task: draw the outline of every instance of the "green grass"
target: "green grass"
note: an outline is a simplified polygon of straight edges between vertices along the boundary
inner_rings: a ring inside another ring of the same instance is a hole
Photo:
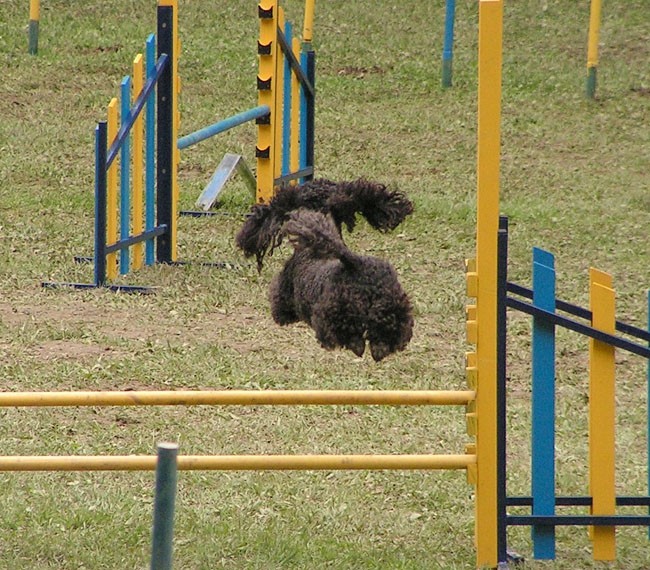
[[[317,52],[316,159],[318,174],[335,179],[365,176],[401,187],[415,202],[415,214],[392,235],[378,235],[363,224],[347,240],[353,248],[391,259],[417,309],[415,335],[407,350],[379,364],[344,353],[322,351],[307,326],[276,327],[269,314],[266,290],[288,252],[277,252],[259,276],[252,266],[226,271],[200,266],[152,267],[119,281],[160,287],[156,296],[122,296],[102,291],[79,292],[42,290],[40,281],[91,281],[91,267],[73,263],[73,256],[93,253],[93,130],[156,21],[153,0],[68,1],[43,0],[39,56],[27,55],[27,0],[0,0],[0,374],[5,390],[263,388],[464,389],[465,258],[475,255],[477,1],[458,1],[453,89],[439,87],[444,2],[333,1],[317,3],[314,42]],[[501,208],[511,219],[510,276],[519,283],[530,283],[530,248],[537,245],[556,253],[560,297],[586,305],[589,266],[614,274],[619,317],[644,327],[650,260],[646,237],[650,218],[650,33],[647,0],[612,0],[603,6],[597,101],[585,101],[587,3],[523,0],[505,3]],[[473,567],[473,491],[462,472],[181,473],[175,534],[175,568],[467,569]],[[178,441],[184,454],[291,453],[462,453],[467,442],[462,409],[329,408],[1,409],[0,431],[3,454],[151,454],[160,440]],[[153,484],[152,473],[0,473],[0,570],[145,568],[148,564]],[[180,0],[182,135],[255,105],[257,19],[254,1],[203,2]],[[587,493],[587,340],[563,332],[558,347],[558,484],[560,493]],[[645,367],[637,358],[618,354],[617,492],[647,494]],[[509,492],[529,492],[530,324],[525,316],[509,315]],[[179,254],[185,260],[244,262],[232,241],[249,204],[243,181],[230,182],[218,219],[180,219]],[[224,152],[239,152],[254,165],[255,130],[249,124],[183,152],[180,172],[182,208],[191,207]],[[525,568],[594,568],[586,530],[561,528],[556,563],[527,563]],[[650,568],[646,529],[620,529],[618,570]],[[531,559],[528,529],[512,529],[510,546]],[[288,17],[301,23],[303,1],[286,0]]]

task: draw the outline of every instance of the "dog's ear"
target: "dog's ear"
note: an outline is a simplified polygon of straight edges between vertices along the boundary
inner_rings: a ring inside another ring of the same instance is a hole
[[[272,207],[267,204],[256,204],[252,208],[243,225],[240,229],[235,238],[236,244],[243,252],[246,257],[256,256],[258,272],[262,267],[264,258],[267,254],[272,255],[274,249],[280,245],[282,240],[281,230],[282,224],[282,220],[275,216]]]

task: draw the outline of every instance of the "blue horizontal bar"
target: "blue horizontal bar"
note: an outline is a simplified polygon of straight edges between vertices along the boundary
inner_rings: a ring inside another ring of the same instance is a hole
[[[55,282],[42,282],[41,286],[48,289],[71,288],[82,290],[96,289],[98,288],[110,290],[111,292],[138,294],[151,294],[155,293],[157,289],[153,287],[130,285],[118,285],[114,284],[110,285],[99,285],[92,283],[77,283]]]
[[[589,525],[600,526],[646,526],[650,525],[650,516],[624,515],[535,515],[531,516],[507,515],[506,520],[507,526],[524,526],[537,525],[560,526],[585,526]]]
[[[650,331],[626,323],[622,321],[616,320],[616,330],[625,334],[650,342]],[[582,318],[586,320],[591,320],[592,314],[590,310],[568,302],[556,299],[557,309]],[[512,282],[507,282],[507,291],[529,299],[533,299],[533,293],[531,289],[525,287]]]
[[[136,100],[132,109],[129,121],[121,125],[120,129],[114,143],[110,147],[107,158],[106,167],[108,169],[117,156],[123,143],[136,120],[142,111],[147,101],[149,95],[155,86],[168,61],[168,55],[162,54],[158,61],[153,75],[147,81],[142,91]]]
[[[542,318],[555,325],[563,327],[593,339],[638,355],[650,360],[650,348],[632,342],[626,339],[615,336],[581,323],[572,320],[564,316],[541,309],[530,304],[508,296],[506,303],[507,306],[525,313]]]
[[[180,138],[177,142],[178,149],[182,150],[197,143],[223,132],[250,121],[270,114],[270,108],[266,105],[261,105],[219,121],[211,125]]]
[[[124,249],[141,242],[146,241],[163,234],[167,233],[168,229],[167,225],[163,224],[161,225],[137,235],[124,239],[122,239],[112,244],[106,246],[105,253],[108,254]]]
[[[586,496],[558,496],[554,498],[556,506],[590,506],[594,503],[592,497]],[[616,506],[650,506],[650,496],[616,496]],[[524,507],[533,505],[533,498],[530,496],[511,496],[506,499],[507,506],[515,506]]]
[[[307,167],[292,173],[290,173],[275,179],[274,182],[275,185],[280,185],[284,184],[289,181],[301,178],[312,175],[314,171],[313,166]]]

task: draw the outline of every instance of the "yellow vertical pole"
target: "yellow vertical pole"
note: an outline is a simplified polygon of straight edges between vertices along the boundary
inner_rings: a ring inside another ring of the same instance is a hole
[[[275,149],[273,163],[273,170],[274,180],[282,175],[282,158],[285,151],[283,137],[284,103],[284,76],[285,56],[282,51],[278,46],[276,57],[274,105],[275,122],[274,133]],[[284,10],[278,5],[278,28],[284,32],[285,28],[285,17]]]
[[[107,173],[107,244],[111,245],[117,242],[118,181],[118,168],[119,156],[116,156]],[[107,131],[108,145],[109,149],[114,142],[118,132],[118,102],[117,98],[113,98],[108,105],[107,120]],[[117,254],[114,252],[107,255],[107,279],[114,280],[117,276]]]
[[[591,339],[589,351],[590,358],[589,369],[589,478],[592,501],[591,513],[595,515],[615,515],[615,348],[603,342]],[[592,312],[592,327],[611,334],[615,334],[615,295],[611,275],[591,267],[590,272],[590,308]],[[615,526],[595,526],[590,530],[593,541],[593,555],[595,560],[614,560],[616,555]]]
[[[290,171],[293,173],[299,170],[300,140],[300,83],[296,74],[292,72],[291,91],[291,99],[292,103],[291,107],[290,149]],[[297,61],[300,61],[300,41],[297,37],[292,39],[292,51]],[[291,184],[296,184],[297,180],[293,180]]]
[[[136,120],[132,128],[132,139],[133,143],[132,156],[132,214],[133,218],[132,225],[134,236],[143,233],[143,183],[144,159],[143,150],[144,146],[143,139],[143,117],[141,113]],[[132,99],[134,103],[143,89],[143,55],[138,53],[133,63],[133,90]],[[142,269],[144,243],[138,243],[133,248],[133,269]]]
[[[587,72],[588,71],[586,93],[587,97],[592,98],[595,96],[598,59],[598,47],[601,16],[601,0],[591,0],[590,7],[590,17],[588,39]]]
[[[275,75],[277,51],[277,0],[261,0],[258,6],[260,17],[260,34],[258,44],[259,63],[258,76],[258,105],[268,105],[270,113],[267,121],[258,123],[258,139],[256,148],[257,168],[257,202],[267,202],[272,198],[274,181],[274,164],[275,142],[274,137],[276,117],[274,100],[275,96],[276,79]]]
[[[476,356],[477,378],[476,410],[477,424],[476,448],[477,452],[476,527],[477,567],[494,567],[498,564],[497,527],[497,316],[497,245],[499,208],[500,138],[503,0],[480,0],[479,7],[478,140],[477,173],[477,245],[476,256],[477,290],[476,308],[477,336]]]
[[[315,6],[315,0],[306,0],[305,4],[304,17],[303,31],[302,38],[303,42],[307,43],[311,43],[313,39],[313,25]]]

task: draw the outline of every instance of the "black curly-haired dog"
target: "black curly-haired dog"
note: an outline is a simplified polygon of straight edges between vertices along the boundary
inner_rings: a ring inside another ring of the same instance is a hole
[[[330,215],[340,235],[343,224],[350,232],[355,228],[357,214],[361,214],[373,228],[384,232],[394,229],[413,211],[413,204],[402,192],[388,189],[385,185],[363,179],[344,182],[335,182],[325,179],[316,179],[300,185],[281,187],[267,204],[254,204],[249,215],[236,237],[236,242],[247,258],[256,255],[258,270],[261,269],[265,255],[271,255],[274,249],[281,244],[283,224],[289,219],[290,213],[300,208],[311,210]]]
[[[379,258],[354,254],[344,243],[337,226],[330,216],[312,210],[300,209],[289,214],[279,234],[287,236],[294,249],[294,253],[282,270],[273,280],[270,289],[272,315],[276,323],[284,325],[303,320],[312,327],[320,344],[326,349],[347,348],[358,356],[362,356],[368,343],[373,360],[379,361],[394,352],[403,350],[411,339],[414,322],[411,303],[399,282],[397,274],[391,264]]]

